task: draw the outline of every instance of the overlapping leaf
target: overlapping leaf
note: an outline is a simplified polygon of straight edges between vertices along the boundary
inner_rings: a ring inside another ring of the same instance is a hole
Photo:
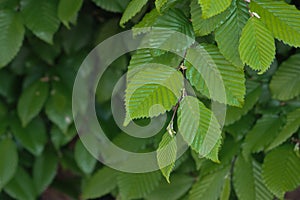
[[[203,18],[209,18],[218,14],[222,12],[229,7],[232,1],[233,0],[198,0],[203,12]]]
[[[299,80],[300,72],[300,54],[296,54],[292,56],[287,60],[281,64],[279,68],[276,72],[271,81],[270,86],[271,91],[274,98],[281,100],[288,100],[293,98],[299,95],[300,93],[300,78]]]
[[[62,21],[65,26],[69,27],[69,22],[75,19],[76,19],[78,11],[79,11],[82,5],[83,1],[84,0],[60,0],[59,4],[58,5],[58,18]]]
[[[160,12],[162,7],[166,4],[168,0],[155,0],[155,5],[157,10]]]
[[[255,17],[251,17],[246,24],[242,31],[239,48],[239,52],[243,63],[249,65],[253,69],[259,71],[259,73],[265,72],[270,66],[275,56],[275,44],[273,36],[271,32],[269,31],[261,20]]]
[[[276,38],[292,46],[300,47],[300,12],[295,6],[289,5],[283,1],[258,0],[251,0],[250,7],[251,11],[256,12],[260,16],[262,21],[265,25],[272,33]]]
[[[300,180],[300,159],[296,155],[294,151],[293,152],[293,147],[289,145],[286,145],[275,149],[266,155],[262,168],[262,175],[264,182],[270,191],[278,197],[278,198],[283,199],[285,192],[294,190],[299,186]]]
[[[147,4],[148,0],[133,0],[131,1],[130,1],[125,11],[124,12],[120,21],[120,25],[122,26],[138,13],[143,7]]]
[[[115,12],[123,12],[126,8],[126,7],[130,1],[131,0],[116,0],[112,1],[102,0],[92,0],[96,5],[108,11]]]
[[[186,60],[194,66],[187,66],[187,70],[186,74],[187,78],[194,87],[204,95],[210,98],[219,102],[224,103],[235,106],[242,106],[244,102],[245,88],[245,81],[244,74],[243,70],[237,68],[227,61],[219,51],[217,47],[213,45],[202,45],[194,49],[188,49],[186,57]]]
[[[178,100],[181,95],[181,90],[183,87],[183,78],[181,74],[175,69],[158,64],[148,64],[136,69],[138,70],[135,74],[129,81],[127,86],[125,98],[126,111],[127,115],[125,120],[124,125],[126,125],[133,119],[141,118],[146,117],[153,117],[163,113],[169,110],[176,104]]]
[[[227,59],[231,62],[236,66],[240,67],[244,67],[240,57],[239,50],[239,44],[242,31],[249,17],[250,16],[246,5],[247,5],[245,1],[243,0],[237,0],[233,2],[233,11],[229,18],[221,25],[217,29],[215,32],[215,39],[218,44],[218,49],[219,47],[220,51],[224,56]]]
[[[194,97],[186,96],[180,104],[178,112],[178,128],[179,132],[183,137],[186,142],[190,145],[192,149],[202,156],[205,156],[214,161],[217,162],[219,161],[216,153],[213,157],[209,155],[215,148],[218,153],[220,143],[219,141],[221,137],[221,133],[220,126],[217,120],[212,112],[204,106],[204,104]]]

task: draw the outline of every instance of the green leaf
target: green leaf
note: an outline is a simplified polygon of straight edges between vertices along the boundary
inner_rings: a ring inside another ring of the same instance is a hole
[[[187,65],[186,77],[194,87],[204,95],[212,99],[221,103],[224,103],[235,106],[243,106],[245,91],[246,91],[244,83],[245,79],[243,70],[237,68],[227,61],[219,51],[217,47],[213,45],[204,44],[194,49],[190,48],[187,52],[186,56],[186,60],[192,64],[196,62],[196,65],[192,66]]]
[[[259,98],[261,93],[261,89],[260,84],[256,83],[252,81],[247,81],[246,85],[247,89],[247,93],[245,97],[245,101],[243,107],[241,108],[233,107],[229,107],[227,110],[225,124],[228,125],[233,123],[240,119],[243,116],[248,113],[249,109],[250,111],[256,103]]]
[[[250,7],[251,11],[256,12],[260,16],[262,21],[265,25],[272,33],[275,37],[275,38],[280,40],[292,46],[300,47],[300,11],[293,5],[289,5],[283,1],[258,0],[251,0]]]
[[[121,13],[125,11],[126,7],[130,1],[131,0],[115,0],[111,1],[105,0],[92,0],[95,4],[105,10],[113,12],[117,12]]]
[[[57,0],[46,1],[36,0],[22,0],[21,3],[21,12],[24,18],[25,24],[37,37],[50,44],[54,43],[53,42],[53,37],[54,33],[58,30],[59,26],[60,23],[58,18],[57,17]]]
[[[220,196],[220,200],[228,200],[230,199],[231,187],[231,178],[230,176],[226,176],[225,179],[224,183]]]
[[[268,200],[273,199],[273,195],[271,193],[266,187],[263,182],[261,172],[261,165],[251,157],[247,162],[243,157],[244,156],[239,156],[235,162],[233,176],[233,183],[235,191],[239,199],[246,200],[260,199],[261,200]]]
[[[215,34],[215,39],[217,43],[221,53],[223,54],[225,58],[235,65],[242,68],[243,64],[240,57],[239,50],[239,41],[241,36],[242,30],[246,24],[250,15],[249,14],[247,7],[247,5],[244,0],[237,0],[233,2],[234,6],[233,11],[229,18],[221,25],[216,29]]]
[[[155,171],[153,172],[136,174],[122,173],[117,177],[117,182],[119,187],[120,197],[123,199],[139,199],[144,197],[151,193],[155,188],[157,188],[161,179],[161,175],[159,171]]]
[[[125,10],[120,21],[120,25],[122,26],[138,13],[142,10],[143,7],[147,4],[148,0],[132,0],[128,5]]]
[[[26,171],[22,168],[18,168],[18,169],[13,179],[5,186],[4,191],[10,195],[12,197],[19,200],[35,200],[37,195],[36,193],[34,184],[32,179]]]
[[[177,152],[176,136],[172,136],[168,133],[165,133],[162,138],[162,139],[159,144],[159,146],[157,152],[157,157],[158,165],[162,173],[166,179],[168,183],[170,183],[170,179],[169,178],[172,171],[175,165],[176,158]],[[166,163],[171,163],[167,165],[166,164]]]
[[[45,111],[49,119],[55,124],[65,133],[72,122],[73,121],[72,112],[71,98],[71,94],[68,94],[67,90],[66,89],[61,82],[57,83],[52,84],[52,89],[50,94],[50,98],[48,100],[45,107]]]
[[[186,175],[180,174],[174,174],[170,179],[170,183],[168,183],[164,181],[162,181],[160,185],[148,195],[144,198],[147,200],[170,199],[175,200],[180,199],[180,197],[184,195],[190,188],[194,182],[194,178],[191,177]]]
[[[137,35],[146,31],[146,30],[149,31],[150,29],[155,23],[157,19],[160,15],[160,13],[156,10],[158,9],[153,9],[148,13],[147,13],[139,23],[135,25],[132,29],[134,35]]]
[[[112,191],[117,185],[116,179],[119,172],[107,167],[103,167],[103,168],[97,171],[86,183],[83,187],[82,198],[87,199],[97,198],[105,195]]]
[[[33,155],[38,156],[41,154],[47,141],[46,128],[44,123],[41,118],[36,118],[29,123],[24,129],[21,125],[21,124],[17,118],[13,118],[15,119],[11,122],[10,128],[11,128],[13,133],[17,140],[21,143],[23,147],[33,154]]]
[[[137,68],[136,74],[130,79],[126,89],[125,99],[126,111],[127,115],[125,120],[124,125],[126,125],[133,119],[145,117],[153,117],[158,115],[164,113],[172,108],[176,104],[178,100],[181,95],[181,90],[183,87],[183,78],[181,74],[175,69],[158,64],[147,64],[142,67]]]
[[[16,145],[11,139],[4,139],[0,141],[0,155],[1,159],[0,164],[0,192],[4,186],[12,179],[16,172],[18,163],[18,155]]]
[[[50,132],[51,140],[56,150],[59,150],[60,147],[66,144],[72,140],[77,134],[77,129],[76,131],[75,125],[71,126],[66,133],[63,133],[57,126],[53,125]]]
[[[22,44],[24,36],[24,32],[25,32],[21,19],[18,13],[8,10],[1,10],[0,15],[0,25],[1,29],[0,42],[0,68],[5,66],[6,65],[15,57],[19,50]]]
[[[162,8],[168,1],[169,0],[155,0],[155,4],[156,8],[158,11],[159,12],[160,12]]]
[[[209,18],[218,14],[222,12],[227,9],[230,5],[232,1],[233,0],[198,0],[198,1],[201,6],[203,14],[203,18]]]
[[[181,102],[178,111],[178,129],[179,133],[183,136],[184,140],[190,145],[192,149],[202,156],[207,157],[215,162],[219,162],[218,161],[217,153],[214,157],[208,156],[217,144],[218,144],[221,137],[221,133],[220,126],[217,120],[212,112],[204,106],[204,104],[194,97],[186,96]]]
[[[69,22],[72,21],[73,18],[75,18],[82,5],[83,1],[84,0],[60,0],[58,6],[58,17],[63,23],[66,27],[69,27]]]
[[[271,88],[272,95],[275,99],[284,100],[288,100],[300,95],[300,78],[299,80],[300,72],[300,54],[295,54],[290,57],[280,65],[279,69],[277,70],[275,74],[272,78],[270,85],[270,90]]]
[[[297,109],[292,112],[288,113],[287,117],[287,121],[285,125],[281,130],[279,133],[268,147],[267,150],[270,150],[280,145],[284,142],[295,133],[299,129],[300,125],[300,109]]]
[[[243,63],[249,65],[253,69],[259,71],[259,73],[265,72],[270,66],[275,56],[275,44],[273,36],[271,32],[269,31],[261,20],[255,17],[251,17],[246,24],[242,31],[239,48],[239,52]]]
[[[222,191],[222,188],[229,175],[230,168],[231,167],[227,166],[226,167],[217,171],[216,172],[203,175],[200,175],[200,176],[198,180],[193,186],[189,193],[189,200],[200,200],[198,199],[205,200],[216,200],[219,198]]]
[[[37,157],[33,165],[33,182],[34,182],[37,193],[40,194],[45,191],[45,190],[50,184],[53,180],[56,174],[58,163],[57,155],[56,155],[52,152],[48,150],[48,151]]]
[[[230,15],[232,11],[232,7],[227,9],[223,12],[217,15],[207,19],[203,18],[202,11],[200,6],[197,1],[198,0],[192,0],[190,7],[191,9],[191,19],[194,31],[197,36],[204,36],[209,34],[221,25]]]
[[[243,155],[244,155],[246,159],[250,153],[257,153],[266,149],[267,146],[272,142],[273,138],[279,131],[281,127],[282,123],[282,122],[279,116],[273,115],[265,115],[260,119],[258,120],[253,128],[250,132],[248,132],[244,141],[243,148]]]
[[[80,169],[86,174],[88,174],[92,173],[96,165],[97,161],[88,151],[82,143],[81,140],[78,140],[75,147],[75,151],[74,154],[75,160]]]
[[[49,85],[47,82],[43,82],[39,80],[37,81],[26,88],[23,91],[19,99],[17,107],[18,114],[21,120],[22,124],[23,127],[28,126],[27,125],[33,118],[37,116],[43,107],[44,104],[48,96],[49,89]]]
[[[283,199],[285,192],[294,190],[299,186],[300,180],[300,159],[296,155],[294,151],[293,152],[293,147],[289,145],[286,145],[275,149],[266,155],[262,168],[262,175],[264,182],[270,191],[278,197],[278,198]]]

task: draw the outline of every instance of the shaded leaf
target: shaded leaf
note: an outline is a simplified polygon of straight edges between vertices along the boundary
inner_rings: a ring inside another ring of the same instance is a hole
[[[73,18],[75,18],[82,5],[83,1],[84,0],[60,0],[58,6],[58,18],[62,21],[65,26],[69,27],[69,22],[72,21]]]
[[[102,0],[92,0],[96,5],[108,11],[115,12],[119,12],[121,13],[125,11],[126,7],[130,1],[131,0],[116,0],[112,1]]]
[[[122,26],[138,13],[142,10],[143,7],[147,4],[148,0],[133,0],[131,1],[130,1],[125,10],[120,21],[120,25]]]
[[[75,147],[75,151],[74,154],[75,160],[80,169],[86,174],[91,174],[94,169],[96,165],[97,161],[88,151],[82,143],[81,140],[78,140]]]

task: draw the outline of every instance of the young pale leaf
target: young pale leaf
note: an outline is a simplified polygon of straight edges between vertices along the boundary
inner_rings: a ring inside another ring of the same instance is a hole
[[[83,191],[82,195],[83,199],[91,199],[100,197],[105,195],[112,191],[117,185],[116,180],[118,173],[118,172],[112,169],[107,167],[103,167],[103,168],[99,170],[90,178],[87,181],[83,187]]]
[[[213,31],[223,23],[224,23],[227,18],[228,17],[229,17],[232,11],[232,7],[231,9],[230,7],[223,12],[217,15],[207,19],[203,18],[202,11],[201,7],[200,6],[197,1],[198,0],[192,0],[190,7],[191,9],[191,18],[194,31],[197,36],[202,36],[210,34]]]
[[[300,160],[295,153],[291,145],[286,145],[275,149],[266,155],[262,168],[262,175],[264,182],[270,191],[278,197],[278,198],[283,199],[285,192],[294,190],[299,186],[300,180]]]
[[[194,181],[194,178],[186,175],[180,174],[174,174],[170,179],[170,183],[168,183],[164,181],[153,191],[148,195],[144,199],[148,200],[169,199],[176,200],[178,199],[188,191],[192,185]]]
[[[242,31],[239,47],[239,52],[243,63],[249,65],[253,69],[259,71],[259,73],[265,72],[270,66],[275,56],[275,44],[274,39],[272,33],[268,30],[263,22],[259,19],[255,17],[251,17],[246,24]]]
[[[245,102],[242,108],[232,107],[227,108],[226,118],[225,123],[225,125],[229,125],[232,124],[238,120],[247,113],[248,113],[249,110],[251,110],[259,98],[261,93],[261,89],[260,84],[257,83],[252,81],[247,81],[246,85],[247,89],[247,93],[245,97]]]
[[[126,7],[130,1],[131,0],[116,0],[112,1],[104,0],[92,0],[95,4],[103,9],[104,9],[108,11],[121,13],[125,11]]]
[[[180,72],[170,67],[158,64],[147,64],[142,67],[137,68],[137,70],[132,78],[130,78],[126,91],[125,98],[126,111],[127,115],[123,125],[127,125],[131,120],[144,117],[153,117],[163,113],[169,110],[176,104],[178,100],[181,95],[181,90],[183,87],[183,78]]]
[[[92,173],[96,165],[97,161],[88,151],[82,143],[81,140],[78,140],[75,147],[75,151],[74,154],[75,160],[80,169],[86,174],[88,174]]]
[[[29,175],[24,169],[20,168],[19,167],[13,179],[5,186],[4,191],[12,197],[19,200],[35,200],[37,195],[34,184],[32,179]]]
[[[21,19],[18,13],[8,10],[1,10],[0,15],[0,25],[1,29],[0,40],[0,68],[3,67],[9,63],[17,53],[19,50],[22,44],[24,36],[24,32],[25,32]]]
[[[128,5],[122,16],[121,20],[120,21],[120,25],[122,26],[138,13],[140,12],[143,7],[147,4],[148,0],[132,0]]]
[[[63,23],[66,27],[69,27],[69,22],[73,20],[73,18],[75,18],[82,5],[83,1],[84,0],[60,0],[59,4],[58,5],[58,17]]]
[[[243,146],[243,154],[247,159],[250,153],[257,153],[266,149],[267,146],[272,142],[273,138],[279,131],[281,127],[282,123],[282,122],[279,116],[273,115],[265,115],[260,119],[259,119],[253,128],[249,133],[247,133]]]
[[[186,74],[187,78],[195,88],[199,91],[204,95],[218,102],[241,107],[244,102],[244,97],[246,90],[244,83],[245,81],[244,73],[242,69],[239,69],[234,66],[225,59],[216,46],[207,44],[203,44],[195,49],[189,48],[186,55],[186,60],[192,64],[192,67],[187,63],[187,69]]]
[[[48,96],[49,90],[49,85],[47,82],[43,82],[39,80],[38,81],[32,84],[28,87],[24,89],[18,102],[17,108],[18,114],[21,120],[22,124],[23,127],[28,126],[27,125],[33,118],[37,116],[43,107],[44,104]]]
[[[192,149],[202,156],[207,157],[215,162],[219,162],[218,161],[217,153],[214,157],[209,156],[221,137],[221,133],[220,126],[217,120],[212,112],[204,106],[204,104],[194,97],[186,96],[180,104],[178,112],[178,126],[179,132],[183,137],[186,142],[190,145]]]
[[[260,16],[262,21],[265,25],[273,34],[276,38],[292,46],[300,47],[300,11],[293,5],[289,5],[283,1],[258,0],[251,0],[250,7],[251,11],[256,12]]]
[[[155,5],[157,10],[160,12],[162,8],[168,1],[169,0],[155,0]]]
[[[215,39],[221,52],[224,56],[227,59],[231,62],[236,66],[243,68],[243,64],[240,57],[239,50],[239,41],[241,36],[242,30],[246,24],[250,15],[248,11],[246,2],[243,0],[235,0],[237,1],[233,1],[234,6],[233,11],[229,18],[221,25],[216,29],[215,34]]]
[[[222,12],[227,9],[230,5],[232,1],[233,0],[198,0],[203,12],[203,18],[209,18],[218,14]]]
[[[200,200],[198,199],[205,200],[216,200],[219,198],[222,191],[222,188],[228,176],[230,176],[230,166],[226,166],[226,167],[217,171],[216,172],[203,175],[200,174],[199,180],[195,183],[189,193],[189,200]]]
[[[14,120],[10,122],[10,127],[12,130],[13,134],[16,138],[22,145],[26,149],[34,155],[37,156],[41,155],[42,152],[47,141],[47,137],[45,124],[44,123],[41,118],[36,118],[29,123],[25,128],[21,126],[21,125],[20,121],[16,118],[14,118]]]
[[[273,195],[271,193],[266,187],[263,182],[261,172],[261,165],[251,157],[247,162],[243,157],[244,156],[239,156],[236,161],[234,166],[233,179],[233,183],[235,191],[239,199],[246,200],[260,199],[261,200],[268,200],[273,199]]]
[[[18,155],[16,145],[11,139],[4,139],[0,141],[0,155],[1,159],[0,164],[0,192],[4,186],[11,180],[16,172],[18,163]]]
[[[159,166],[162,173],[166,179],[168,183],[170,183],[170,179],[169,178],[172,171],[175,165],[176,158],[177,152],[176,136],[172,136],[168,133],[165,133],[161,141],[157,150],[157,156],[158,166]]]
[[[117,182],[119,187],[120,195],[122,199],[140,199],[147,196],[148,195],[156,188],[157,188],[161,179],[161,175],[159,171],[156,171],[152,172],[140,174],[136,174],[122,173],[117,177]]]
[[[37,157],[34,163],[33,168],[33,182],[34,182],[37,194],[40,195],[50,184],[53,180],[56,174],[58,163],[57,155],[56,155],[51,151],[49,150]]]
[[[284,127],[283,128],[268,147],[267,150],[270,150],[280,145],[284,142],[296,132],[300,126],[300,109],[296,109],[295,111],[288,113],[287,117],[287,121]]]
[[[71,95],[66,92],[68,90],[64,87],[62,82],[58,82],[60,83],[54,83],[51,91],[49,100],[47,102],[45,107],[45,111],[49,119],[61,129],[63,133],[65,133],[72,122],[73,120],[72,114]]]
[[[21,12],[23,16],[25,21],[25,25],[39,38],[48,43],[51,44],[53,43],[53,37],[54,33],[58,30],[60,22],[57,16],[57,1],[55,0],[51,1],[31,0],[22,0],[21,3]]]
[[[289,100],[299,95],[300,95],[300,77],[299,79],[300,73],[300,54],[297,54],[293,55],[287,60],[282,63],[279,68],[276,72],[271,81],[270,86],[271,91],[274,98],[277,99],[284,101],[285,100]]]

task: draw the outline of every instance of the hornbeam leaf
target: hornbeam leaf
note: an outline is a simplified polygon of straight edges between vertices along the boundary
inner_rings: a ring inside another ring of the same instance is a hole
[[[300,72],[300,54],[295,54],[297,55],[292,55],[289,59],[282,63],[281,65],[272,78],[270,85],[270,87],[273,97],[280,100],[288,100],[293,98],[299,95],[300,93],[300,78],[299,80]]]
[[[283,42],[296,47],[300,47],[300,11],[293,5],[289,5],[283,1],[261,0],[251,0],[250,7],[251,11],[256,12],[260,16],[261,20],[277,39],[282,40]]]
[[[187,96],[183,98],[180,104],[178,112],[178,128],[179,132],[183,137],[186,142],[190,145],[192,149],[202,156],[207,157],[215,162],[219,162],[217,155],[213,157],[208,155],[213,151],[214,147],[218,144],[221,137],[221,132],[219,123],[214,115],[209,109],[205,107],[203,103],[198,100],[196,97]]]
[[[148,0],[132,0],[128,5],[125,10],[120,21],[120,25],[122,26],[138,13],[140,12],[143,7],[147,4]]]
[[[249,65],[252,69],[257,70],[261,73],[265,72],[270,66],[275,56],[275,44],[273,36],[271,32],[269,31],[261,20],[255,17],[251,17],[246,24],[242,31],[242,34],[240,39],[239,52],[243,63]]]
[[[168,0],[155,0],[155,5],[157,10],[160,12],[162,7],[166,4]]]
[[[264,182],[270,191],[278,197],[278,198],[283,199],[285,192],[294,190],[299,186],[300,180],[300,160],[295,153],[291,145],[286,145],[275,149],[266,155],[262,168],[262,175]]]
[[[233,0],[198,0],[203,12],[203,18],[209,18],[218,14],[222,12],[227,9],[230,5],[232,1]]]
[[[150,63],[136,69],[135,75],[129,80],[127,87],[125,96],[126,116],[124,123],[125,127],[131,120],[146,117],[154,117],[164,113],[172,108],[177,102],[181,95],[181,91],[183,87],[183,77],[180,72],[170,67],[165,66],[160,64]]]

